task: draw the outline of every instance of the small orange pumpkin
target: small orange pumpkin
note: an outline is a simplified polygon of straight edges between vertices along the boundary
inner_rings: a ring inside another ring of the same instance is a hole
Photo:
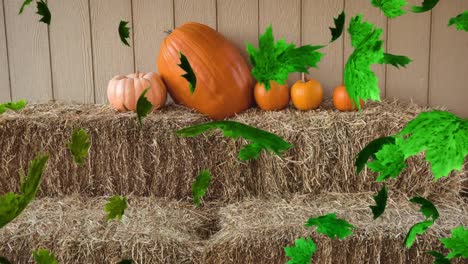
[[[291,89],[291,99],[293,104],[297,109],[305,111],[315,109],[319,107],[323,99],[323,89],[321,85],[318,81],[310,79],[312,80],[304,81],[300,80],[295,83]]]
[[[266,91],[264,84],[258,83],[255,85],[254,92],[255,101],[260,108],[267,111],[280,110],[286,108],[289,104],[290,97],[289,88],[287,85],[281,85],[274,81],[270,81],[270,90]]]
[[[139,73],[137,72],[126,76],[120,75],[116,76],[109,81],[107,92],[108,99],[112,107],[122,112],[129,111],[136,111],[137,100],[146,88],[150,88],[145,96],[153,105],[153,110],[157,109],[165,105],[167,97],[167,92],[165,84],[157,73]]]
[[[336,88],[335,89],[333,93],[333,103],[336,108],[341,111],[354,111],[358,109],[356,104],[352,101],[347,92],[345,86],[341,85]],[[361,98],[360,101],[361,109],[364,105],[364,102]]]

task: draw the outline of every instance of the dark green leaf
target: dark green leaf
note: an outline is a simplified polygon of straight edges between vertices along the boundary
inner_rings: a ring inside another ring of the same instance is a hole
[[[197,79],[193,69],[187,58],[183,53],[179,52],[180,58],[181,63],[177,65],[186,72],[182,77],[186,79],[188,81],[189,87],[191,93],[192,95],[195,91],[197,82]]]
[[[435,7],[439,1],[440,0],[424,0],[421,6],[412,6],[411,8],[412,12],[416,13],[420,13],[429,11]]]
[[[11,263],[7,258],[3,257],[0,256],[0,264],[11,264]]]
[[[380,8],[388,18],[395,18],[402,15],[406,13],[406,11],[402,8],[404,7],[408,4],[406,0],[372,0],[371,2],[373,6]]]
[[[468,258],[468,228],[466,228],[462,226],[458,226],[458,227],[454,229],[451,231],[452,235],[452,237],[440,239],[440,240],[444,245],[445,248],[450,250],[450,252],[447,257],[449,259],[458,258],[456,257]]]
[[[351,235],[354,232],[352,231],[355,227],[344,220],[336,218],[336,213],[333,213],[315,218],[310,218],[304,226],[309,227],[317,226],[317,232],[325,235],[332,239],[338,238],[343,239]]]
[[[451,264],[451,261],[445,257],[442,253],[435,251],[429,251],[427,253],[435,257],[434,264]]]
[[[373,198],[376,203],[376,205],[374,206],[370,206],[370,207],[372,211],[374,220],[381,216],[384,212],[386,208],[388,196],[388,192],[386,187],[384,185],[380,191],[379,191],[377,195],[373,196]]]
[[[124,213],[127,208],[127,199],[126,197],[118,196],[112,196],[108,201],[105,206],[105,212],[107,212],[107,220],[109,221],[113,219],[117,218],[121,220]]]
[[[19,14],[22,14],[25,8],[31,4],[33,0],[25,0],[22,5],[19,11]]]
[[[252,143],[243,147],[239,153],[239,159],[244,161],[257,158],[260,152],[264,149],[267,152],[272,152],[280,156],[281,156],[283,152],[291,148],[293,146],[280,137],[272,133],[234,121],[215,121],[186,128],[185,128],[176,132],[179,136],[186,137],[194,137],[213,129],[219,129],[223,131],[224,136],[236,139],[241,137]]]
[[[368,160],[372,157],[374,160],[375,158],[375,154],[382,149],[383,146],[387,144],[392,144],[396,143],[394,138],[390,136],[391,137],[384,137],[376,139],[367,144],[367,146],[359,152],[355,160],[355,165],[357,169],[357,174],[359,174],[362,170],[366,164]]]
[[[127,26],[129,22],[125,21],[120,21],[118,29],[119,35],[122,42],[126,45],[130,47],[130,45],[127,39],[128,38],[130,38],[130,28],[128,27]]]
[[[406,67],[410,62],[411,64],[412,60],[406,56],[389,54],[390,53],[384,53],[384,56],[382,60],[381,59],[381,64],[388,64],[392,65],[397,68],[402,67]]]
[[[36,263],[41,264],[57,264],[59,263],[56,259],[53,253],[46,249],[38,249],[37,251],[33,251],[33,256]]]
[[[417,235],[421,235],[424,234],[427,229],[435,223],[431,220],[425,220],[427,221],[420,222],[412,226],[407,235],[405,239],[404,244],[407,248],[411,248],[415,241]]]
[[[197,206],[201,205],[200,204],[200,198],[204,197],[209,186],[210,186],[212,177],[209,170],[203,170],[196,178],[196,179],[192,186],[192,191],[194,203]]]
[[[12,110],[13,111],[17,111],[22,109],[26,106],[27,102],[24,100],[20,100],[16,102],[11,102],[0,104],[0,114],[3,114],[8,109]]]
[[[335,28],[329,28],[331,32],[332,36],[330,43],[335,41],[336,40],[342,35],[345,23],[345,19],[346,15],[344,9],[341,14],[336,18],[334,18],[334,22]]]
[[[38,2],[37,0],[37,14],[38,14],[43,17],[39,20],[39,21],[44,23],[48,25],[50,25],[51,19],[51,14],[47,5],[43,0],[39,0]]]
[[[309,237],[305,239],[304,238],[296,239],[295,241],[295,245],[292,247],[284,247],[285,255],[290,258],[290,260],[286,263],[289,264],[310,264],[311,262],[312,257],[316,251],[318,249],[317,248],[313,240]]]
[[[71,152],[74,158],[74,160],[78,165],[82,165],[87,157],[88,157],[88,153],[91,145],[91,142],[87,133],[84,129],[79,129],[75,128],[73,131],[71,140],[68,145],[68,148]]]
[[[448,25],[449,26],[455,25],[457,30],[461,30],[466,31],[468,32],[468,10],[464,12],[455,17],[451,18]]]
[[[430,201],[422,197],[414,197],[410,199],[410,202],[415,203],[421,205],[420,211],[426,218],[426,220],[429,220],[429,218],[432,218],[433,222],[434,221],[439,218],[439,213],[437,209],[434,204]]]
[[[116,264],[132,264],[135,262],[131,259],[125,259],[121,261]]]
[[[153,110],[153,106],[146,97],[146,94],[150,88],[151,87],[147,87],[142,93],[139,98],[138,97],[136,112],[137,110],[137,115],[140,126],[142,125],[142,120]]]

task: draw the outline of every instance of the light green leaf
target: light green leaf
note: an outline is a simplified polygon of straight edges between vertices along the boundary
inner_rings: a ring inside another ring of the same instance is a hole
[[[378,182],[382,182],[390,178],[397,178],[406,167],[404,156],[399,146],[395,144],[385,144],[375,155],[375,160],[369,163],[368,162],[368,167],[374,172],[378,172],[379,174],[376,180]]]
[[[209,186],[210,186],[212,177],[209,170],[203,170],[196,178],[196,179],[192,186],[192,191],[194,203],[197,206],[201,205],[200,204],[200,198],[204,197]]]
[[[357,169],[357,174],[359,174],[362,170],[368,161],[371,157],[375,160],[375,154],[382,149],[383,146],[387,144],[394,144],[396,140],[392,137],[382,137],[377,139],[376,139],[367,144],[368,145],[357,154],[355,161],[355,165]]]
[[[31,4],[33,0],[25,0],[22,5],[19,11],[19,14],[22,14],[25,8]]]
[[[426,218],[426,220],[429,220],[429,218],[432,218],[433,222],[434,221],[439,218],[439,213],[437,209],[434,204],[430,201],[422,197],[414,197],[410,199],[410,202],[415,203],[421,205],[420,211]]]
[[[79,129],[75,128],[73,131],[71,140],[68,145],[68,148],[72,154],[74,158],[74,160],[78,165],[82,165],[87,157],[88,157],[88,153],[91,145],[91,142],[87,133],[84,129]]]
[[[370,206],[371,209],[373,214],[373,218],[374,220],[380,217],[384,212],[386,208],[388,196],[388,192],[386,187],[384,185],[380,191],[379,191],[377,195],[373,196],[373,198],[376,203],[376,205],[374,206]]]
[[[317,248],[313,240],[309,237],[305,239],[304,238],[296,239],[295,241],[295,245],[292,247],[284,247],[285,255],[290,258],[290,260],[286,263],[289,264],[310,264],[313,256],[317,249]]]
[[[127,207],[127,199],[126,197],[118,196],[112,196],[108,201],[105,206],[105,212],[107,212],[107,221],[117,218],[121,220]]]
[[[150,88],[151,87],[147,87],[142,93],[138,99],[137,103],[136,112],[137,110],[137,115],[140,126],[142,125],[142,120],[150,114],[153,109],[153,106],[151,102],[146,98],[146,94]]]
[[[192,95],[195,91],[197,82],[197,79],[193,69],[187,58],[183,53],[179,52],[180,58],[181,63],[177,65],[186,72],[182,77],[186,79],[188,81],[189,87],[191,93]]]
[[[0,114],[3,114],[8,109],[9,109],[13,111],[17,111],[23,109],[26,105],[28,103],[24,100],[20,100],[16,102],[9,102],[1,104],[0,105]]]
[[[252,143],[243,147],[240,151],[238,158],[243,161],[257,158],[261,151],[272,152],[279,156],[281,156],[283,152],[293,147],[293,146],[280,137],[272,133],[247,125],[233,121],[216,121],[193,126],[176,131],[179,136],[186,137],[195,137],[207,131],[215,129],[219,129],[223,131],[224,136],[236,139],[240,137]]]
[[[468,258],[468,228],[466,228],[462,226],[459,226],[451,231],[453,237],[439,239],[444,245],[445,248],[450,250],[450,252],[447,257],[449,259],[458,258],[456,257]]]
[[[380,63],[383,64],[389,64],[397,68],[401,67],[405,67],[410,63],[413,61],[408,57],[400,55],[395,55],[387,53],[384,53],[384,56]]]
[[[342,35],[345,23],[345,19],[346,15],[344,9],[341,14],[336,18],[334,18],[334,22],[335,28],[329,28],[331,32],[332,38],[330,42],[330,43],[335,41],[336,40]]]
[[[445,257],[442,253],[435,251],[429,251],[427,253],[435,257],[434,264],[451,264],[451,261]]]
[[[352,231],[355,227],[344,220],[336,218],[336,213],[333,213],[315,218],[310,218],[304,226],[309,227],[317,226],[317,232],[325,235],[332,239],[338,238],[343,239],[351,235],[354,232]]]
[[[449,22],[448,26],[450,26],[455,25],[457,30],[461,30],[466,31],[468,32],[468,10],[467,10],[457,16],[450,19]]]
[[[402,15],[406,13],[406,11],[402,8],[404,7],[408,4],[406,0],[372,0],[371,2],[373,6],[380,8],[388,18],[395,18]]]
[[[127,26],[129,22],[125,21],[120,21],[118,29],[119,36],[122,42],[126,45],[130,47],[130,45],[127,39],[130,38],[130,28]]]
[[[48,25],[50,25],[51,19],[51,14],[49,9],[47,5],[44,1],[45,0],[38,0],[37,3],[37,14],[41,16],[41,18],[39,21],[44,23]]]
[[[415,241],[417,235],[421,235],[425,233],[428,228],[434,224],[435,223],[431,220],[425,220],[427,221],[420,222],[412,226],[407,235],[405,239],[404,244],[407,248],[411,248]]]
[[[37,264],[59,264],[59,263],[56,259],[53,253],[46,249],[38,249],[37,251],[33,251],[33,255],[34,259]]]
[[[415,13],[419,13],[426,12],[431,10],[436,6],[439,1],[440,0],[424,0],[421,6],[412,6],[411,10]]]

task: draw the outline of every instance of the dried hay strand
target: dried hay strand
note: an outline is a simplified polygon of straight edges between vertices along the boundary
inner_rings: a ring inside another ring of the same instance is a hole
[[[208,264],[215,263],[242,263],[246,264],[255,263],[282,264],[287,262],[283,248],[287,246],[293,246],[296,238],[311,236],[317,245],[317,251],[313,258],[313,263],[321,264],[376,263],[391,264],[400,263],[414,264],[423,263],[432,264],[434,258],[424,252],[431,250],[442,250],[441,245],[438,238],[451,236],[449,230],[461,224],[466,226],[468,222],[468,207],[461,201],[436,204],[441,216],[431,228],[423,236],[419,236],[416,242],[410,250],[403,247],[403,241],[412,224],[425,220],[417,207],[401,196],[389,201],[386,211],[379,219],[373,221],[371,211],[368,206],[374,204],[371,194],[331,194],[315,196],[309,195],[295,197],[291,201],[279,200],[269,200],[253,199],[221,208],[219,213],[221,230],[209,239],[200,263]],[[356,226],[355,233],[344,240],[332,240],[322,235],[317,235],[314,228],[307,228],[303,226],[309,218],[326,214],[336,212],[338,217],[346,220]],[[455,260],[451,263],[462,263],[462,260]]]
[[[239,162],[236,157],[243,140],[234,141],[230,138],[225,138],[219,133],[210,133],[194,138],[180,138],[173,131],[209,120],[205,117],[179,106],[170,106],[148,116],[140,130],[134,113],[118,113],[106,106],[49,104],[31,105],[17,113],[10,112],[0,116],[0,193],[18,189],[19,183],[18,169],[27,167],[28,162],[40,151],[49,152],[51,156],[39,193],[39,197],[75,194],[90,196],[112,195],[116,193],[184,199],[191,197],[191,185],[200,170],[210,169],[215,180],[206,197],[206,201],[239,201],[247,197],[288,197],[294,194],[316,194],[328,192],[356,193],[376,190],[375,174],[366,169],[358,176],[353,165],[355,156],[367,143],[376,138],[394,134],[419,113],[430,109],[389,100],[368,105],[363,112],[340,112],[332,109],[329,103],[315,111],[301,112],[291,108],[271,113],[252,108],[233,119],[280,135],[295,146],[281,158],[263,154],[257,161]],[[466,177],[466,171],[435,182],[422,155],[408,160],[408,167],[398,179],[389,183],[409,195],[448,197],[458,196],[461,189],[461,179]],[[66,146],[73,128],[83,127],[90,135],[92,142],[89,159],[83,168],[76,166]]]
[[[105,198],[83,199],[79,197],[67,197],[62,199],[52,198],[45,198],[34,201],[17,219],[0,230],[0,255],[8,258],[13,263],[33,263],[31,251],[40,247],[51,250],[55,255],[60,263],[74,264],[91,263],[116,263],[125,258],[132,258],[138,263],[193,263],[201,254],[201,241],[205,236],[207,224],[210,220],[206,211],[194,210],[192,205],[149,198],[129,197],[129,207],[126,211],[121,223],[115,220],[107,222],[104,210]]]

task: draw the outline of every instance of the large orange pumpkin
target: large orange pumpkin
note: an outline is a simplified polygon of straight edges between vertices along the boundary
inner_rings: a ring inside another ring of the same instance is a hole
[[[134,73],[126,76],[118,75],[113,78],[109,81],[107,92],[108,99],[111,105],[116,109],[122,112],[129,111],[135,111],[138,99],[146,88],[150,88],[145,96],[152,104],[154,110],[165,105],[167,97],[167,92],[166,87],[159,75],[156,73]]]
[[[219,33],[207,26],[202,24],[191,22],[176,28],[162,43],[157,61],[158,69],[171,95],[175,102],[195,109],[215,119],[224,119],[249,108],[253,102],[253,82],[248,65],[238,49],[229,41]],[[180,52],[186,56],[195,74],[197,80],[194,94],[190,92],[188,81],[180,75],[186,74],[178,65],[180,61]]]
[[[354,111],[358,109],[356,104],[352,101],[347,92],[345,86],[341,85],[336,88],[335,89],[333,93],[333,103],[336,108],[341,111]],[[360,102],[361,108],[364,106],[364,102],[361,98]]]
[[[323,99],[323,89],[321,85],[318,81],[312,79],[305,82],[301,80],[297,81],[291,88],[291,98],[292,102],[297,109],[305,111],[306,110],[310,110],[315,109],[319,107]]]
[[[270,81],[270,88],[267,92],[264,85],[265,84],[257,83],[254,90],[254,94],[255,100],[257,104],[261,109],[269,111],[285,109],[289,105],[290,97],[289,87],[286,85],[281,85],[274,81]]]

